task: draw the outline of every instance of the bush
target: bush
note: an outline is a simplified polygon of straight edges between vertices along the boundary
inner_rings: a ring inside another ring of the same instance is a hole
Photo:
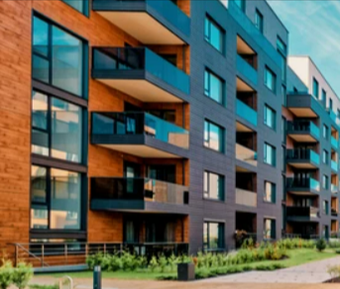
[[[13,283],[20,289],[25,289],[28,284],[28,283],[33,276],[33,273],[32,266],[27,264],[23,262],[20,262],[17,267],[17,268],[14,269],[13,279]]]
[[[326,249],[327,244],[325,240],[325,239],[322,238],[316,241],[316,247],[319,252],[321,252]]]
[[[327,271],[328,273],[331,277],[331,279],[339,278],[340,276],[340,266],[338,265],[334,265],[336,266],[332,266],[328,267]]]
[[[13,270],[12,263],[9,261],[3,261],[3,265],[0,268],[0,288],[3,289],[7,289],[13,282]]]
[[[331,241],[328,243],[328,247],[331,248],[335,249],[336,248],[340,248],[340,242],[338,241]]]

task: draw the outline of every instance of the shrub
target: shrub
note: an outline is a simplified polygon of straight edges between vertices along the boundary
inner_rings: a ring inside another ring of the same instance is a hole
[[[13,283],[20,289],[25,289],[28,284],[28,283],[33,276],[33,273],[32,266],[27,264],[23,262],[20,262],[17,267],[13,271]]]
[[[327,271],[330,276],[331,276],[331,279],[339,278],[340,276],[340,265],[334,265],[336,266],[332,266],[328,267]]]
[[[322,238],[316,241],[316,247],[319,252],[321,252],[326,249],[327,244],[325,240],[325,239]]]
[[[159,266],[157,259],[155,256],[153,256],[150,261],[149,265],[149,269],[150,268],[153,273],[158,266]]]
[[[337,254],[340,254],[340,249],[336,249],[334,252]]]
[[[0,288],[2,289],[6,289],[12,284],[13,280],[13,270],[12,263],[9,261],[3,261],[3,265],[0,268]]]
[[[340,248],[340,242],[338,241],[330,241],[328,244],[329,248],[334,248],[332,249],[339,248]]]
[[[32,284],[31,284],[29,285],[28,285],[30,289],[59,289],[59,284],[49,285]]]

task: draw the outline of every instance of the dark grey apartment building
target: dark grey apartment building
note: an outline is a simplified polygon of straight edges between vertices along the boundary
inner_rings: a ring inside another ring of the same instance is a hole
[[[65,1],[33,0],[29,1],[0,1],[0,31],[4,41],[0,46],[0,80],[0,166],[0,230],[0,243],[15,255],[24,250],[37,256],[56,248],[63,254],[67,251],[112,250],[123,247],[139,254],[156,254],[160,252],[193,253],[200,251],[225,251],[240,246],[237,236],[250,237],[258,241],[279,239],[283,237],[320,238],[338,237],[338,221],[340,101],[320,72],[309,58],[289,56],[289,32],[265,0],[201,0],[99,0]]]

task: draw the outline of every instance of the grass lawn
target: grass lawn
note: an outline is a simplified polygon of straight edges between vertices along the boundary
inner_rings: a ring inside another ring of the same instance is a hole
[[[280,264],[287,268],[300,265],[306,263],[325,259],[337,256],[337,254],[332,250],[328,249],[323,252],[318,252],[314,249],[295,249],[291,250],[287,250],[289,258],[284,260],[278,261],[265,261],[257,262],[241,265],[240,267],[246,266],[254,268],[259,265]],[[118,271],[116,272],[102,272],[103,278],[107,278],[135,280],[155,280],[159,277],[163,275],[176,275],[176,273],[170,273],[148,272],[150,271],[145,272],[141,271],[133,272]],[[73,278],[92,278],[92,272],[88,271],[84,272],[74,272],[58,274],[49,274],[37,275],[40,276],[50,276],[58,278],[67,275]]]

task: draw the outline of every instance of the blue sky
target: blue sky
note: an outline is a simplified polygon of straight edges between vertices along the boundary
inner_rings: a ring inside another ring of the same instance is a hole
[[[310,55],[313,60],[338,95],[340,97],[340,0],[267,0],[289,31],[289,53],[292,55]]]

